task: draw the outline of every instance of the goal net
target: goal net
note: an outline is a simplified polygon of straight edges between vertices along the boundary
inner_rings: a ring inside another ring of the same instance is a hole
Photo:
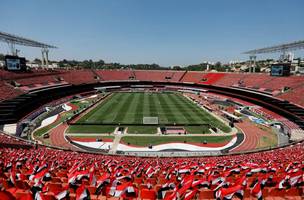
[[[143,117],[143,124],[147,124],[156,125],[158,124],[158,117]]]

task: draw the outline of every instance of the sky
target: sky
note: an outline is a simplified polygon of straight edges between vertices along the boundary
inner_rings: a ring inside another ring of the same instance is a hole
[[[249,57],[241,53],[248,50],[279,44],[291,42],[304,39],[304,0],[28,0],[24,1],[16,0],[0,0],[0,31],[11,33],[54,45],[59,48],[50,51],[49,60],[74,59],[79,60],[90,59],[97,60],[102,59],[108,62],[118,62],[124,64],[156,63],[164,66],[196,64],[205,61],[214,61],[228,62],[232,60],[243,60]],[[41,50],[36,48],[16,46],[20,50],[20,55],[32,59],[41,57]],[[9,49],[7,44],[0,42],[0,53],[7,53]],[[276,54],[258,55],[258,59],[267,58],[279,58]],[[304,57],[303,51],[296,51],[296,56]]]

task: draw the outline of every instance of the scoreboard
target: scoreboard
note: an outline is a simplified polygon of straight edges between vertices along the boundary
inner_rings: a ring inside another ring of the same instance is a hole
[[[271,67],[271,76],[289,76],[290,74],[290,64],[286,63],[281,63],[277,64],[273,64]]]
[[[5,58],[5,69],[9,71],[25,71],[26,69],[26,59],[23,57],[14,56],[10,55],[6,55]]]

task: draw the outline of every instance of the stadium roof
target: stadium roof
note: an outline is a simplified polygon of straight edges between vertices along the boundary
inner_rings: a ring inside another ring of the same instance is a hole
[[[3,32],[0,31],[0,41],[6,42],[25,46],[37,47],[44,48],[57,48],[56,46],[50,45],[40,42],[29,39],[22,37],[7,33]]]
[[[304,47],[304,40],[300,40],[302,41],[297,41],[290,43],[283,44],[279,45],[257,49],[252,50],[244,52],[244,54],[260,54],[267,53],[284,52],[294,50],[303,49]]]

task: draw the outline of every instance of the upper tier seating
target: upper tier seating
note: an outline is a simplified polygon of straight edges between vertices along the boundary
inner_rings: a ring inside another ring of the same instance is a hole
[[[233,85],[237,84],[246,76],[245,74],[231,73],[226,73],[226,75],[224,77],[217,81],[216,85],[229,87]]]
[[[184,82],[190,82],[204,84],[215,84],[221,79],[225,76],[225,73],[207,73],[192,71],[188,71],[182,79],[181,81]]]
[[[42,76],[30,78],[25,78],[16,80],[16,82],[22,86],[28,86],[36,84],[40,84],[45,85],[51,82],[58,82],[58,81],[55,76],[50,75],[48,76]]]
[[[187,82],[196,83],[200,82],[203,78],[203,76],[205,73],[193,71],[188,71],[184,76],[181,81],[182,82]]]
[[[284,88],[285,87],[293,88],[295,87],[302,86],[303,88],[304,84],[304,76],[293,76],[291,77],[269,77],[270,80],[266,80],[260,87],[268,88],[273,90],[278,89],[280,90]]]
[[[10,81],[13,80],[17,81],[20,79],[24,79],[22,80],[29,79],[33,79],[41,77],[45,77],[48,78],[48,76],[55,76],[60,74],[62,72],[58,71],[40,70],[36,70],[32,69],[34,70],[27,72],[13,72],[2,70],[0,70],[0,80],[6,80]]]
[[[60,71],[35,70],[28,72],[11,72],[3,70],[0,70],[0,80],[4,80],[9,84],[13,86],[17,86],[22,90],[31,90],[35,88],[40,88],[57,85],[63,84],[64,82],[59,79]],[[11,92],[17,95],[11,95],[14,97],[21,93],[17,91],[12,89]]]
[[[292,89],[289,91],[278,96],[278,97],[294,103],[302,106],[303,108],[304,106],[304,82],[302,83],[303,85],[294,89]]]
[[[300,86],[302,84],[303,86],[304,76],[281,77],[275,77],[265,74],[242,74],[226,73],[226,74],[223,78],[219,79],[216,83],[216,85],[226,86],[239,85],[245,87],[258,88],[262,88],[272,90],[281,90],[285,87],[289,87],[291,88]]]
[[[101,80],[107,81],[124,80],[128,80],[135,79],[134,76],[134,72],[131,70],[96,70],[95,72],[103,79]]]
[[[41,70],[34,70],[31,72],[21,73],[9,72],[4,70],[0,70],[0,79],[1,83],[0,90],[0,100],[2,100],[15,97],[23,93],[19,89],[15,89],[11,86],[9,84],[20,86],[20,89],[26,91],[42,87],[51,87],[64,84],[76,84],[95,83],[99,81],[111,81],[134,80],[168,82],[189,82],[202,84],[224,86],[228,87],[233,86],[245,87],[259,91],[269,93],[275,95],[279,95],[278,97],[282,98],[299,105],[304,105],[303,99],[301,95],[304,89],[304,76],[280,77],[273,77],[266,74],[251,74],[245,73],[241,74],[233,73],[208,73],[192,71],[184,72],[186,71],[149,70],[68,70],[54,70],[52,71],[39,69]],[[291,89],[284,93],[282,92],[286,87]]]
[[[225,75],[225,73],[207,73],[207,74],[203,76],[203,81],[200,81],[201,84],[207,84],[209,85],[216,84],[216,82],[223,78]]]
[[[186,71],[173,71],[173,74],[171,80],[173,82],[180,82],[180,81],[186,73]]]
[[[62,71],[62,73],[60,75],[61,78],[65,81],[69,83],[77,85],[78,84],[92,83],[97,82],[96,75],[91,71],[93,70],[71,70],[67,71]]]
[[[267,80],[268,82],[271,77],[267,74],[246,74],[246,75],[242,77],[241,82],[242,82],[242,86],[247,87],[256,88],[260,88],[260,87],[264,88],[265,87],[264,84]],[[270,88],[268,89],[273,89],[271,88]],[[238,84],[237,82],[236,84]]]
[[[54,199],[60,195],[65,196],[69,193],[70,199],[80,199],[81,194],[85,197],[90,196],[91,200],[104,199],[153,199],[165,197],[165,199],[175,199],[178,195],[183,199],[214,199],[215,195],[220,199],[234,195],[235,200],[238,193],[246,199],[256,199],[261,196],[267,199],[302,199],[303,191],[304,147],[303,143],[284,148],[271,151],[247,154],[216,157],[186,158],[146,158],[100,155],[57,150],[43,147],[28,149],[18,148],[16,144],[13,149],[6,147],[1,147],[3,140],[0,140],[0,199],[25,199],[33,199],[33,195],[38,199]],[[12,143],[9,137],[5,142]]]
[[[135,75],[137,80],[146,81],[165,82],[178,82],[181,77],[183,74],[183,72],[173,71],[168,71],[152,70],[146,71],[148,70],[135,70]]]

